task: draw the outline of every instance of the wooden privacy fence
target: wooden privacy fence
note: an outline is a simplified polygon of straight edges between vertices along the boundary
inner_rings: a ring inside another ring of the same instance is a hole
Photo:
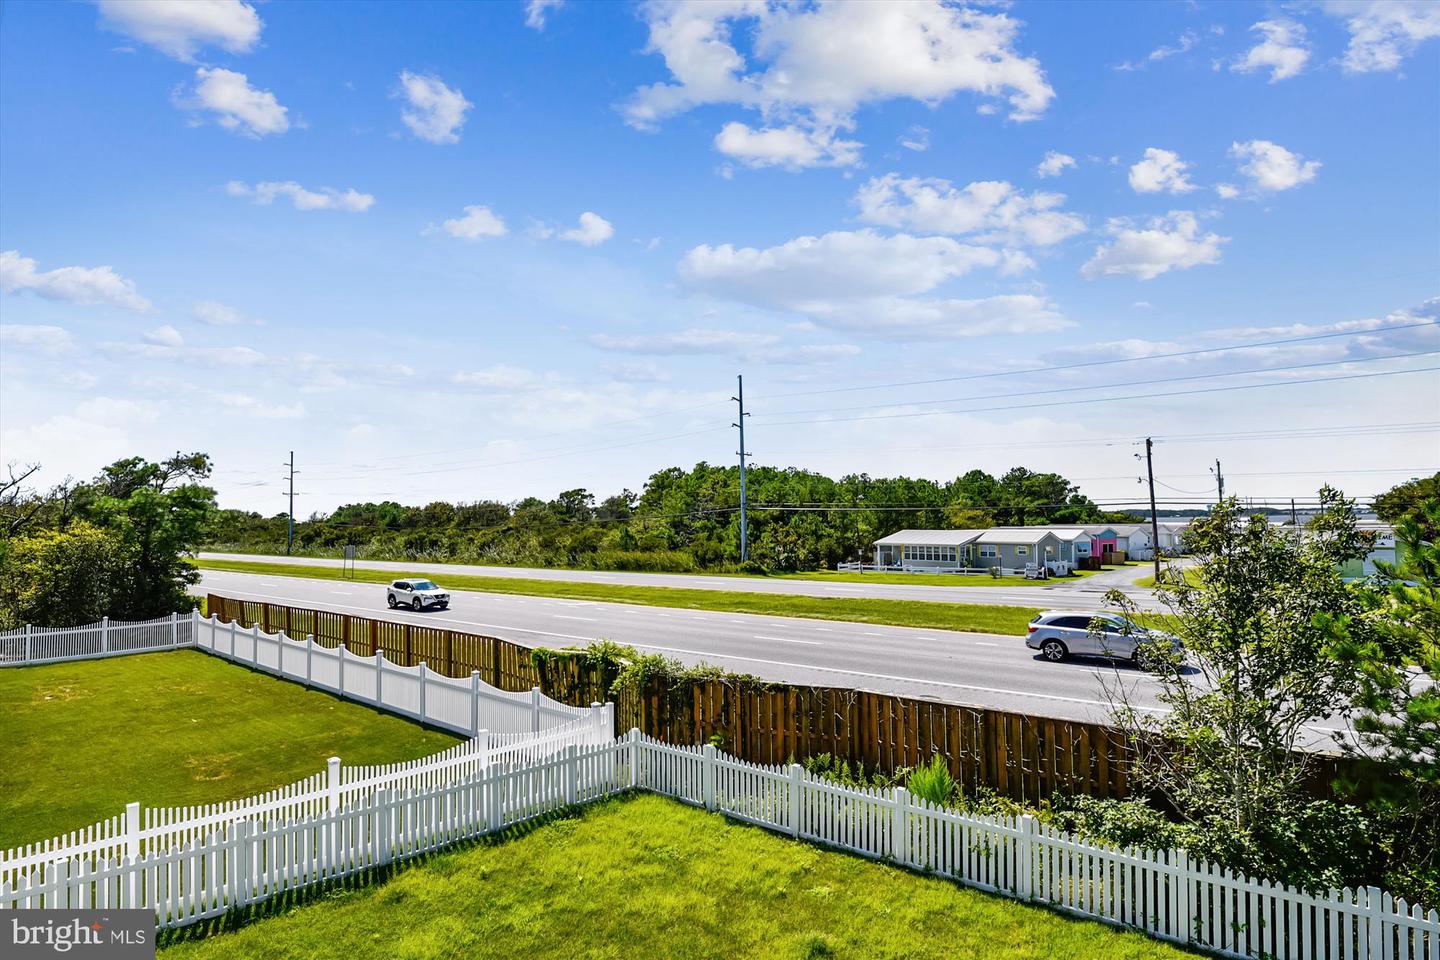
[[[639,728],[644,733],[672,743],[716,742],[747,762],[778,763],[824,754],[884,772],[919,764],[938,754],[947,757],[952,775],[970,792],[981,786],[1017,800],[1039,802],[1057,791],[1117,799],[1128,796],[1128,748],[1122,733],[1111,726],[839,688],[768,684],[758,687],[718,679],[672,687],[665,678],[654,678],[640,691],[614,696],[597,670],[587,670],[573,658],[552,659],[542,672],[532,661],[530,648],[501,639],[431,626],[209,595],[208,612],[220,619],[300,638],[312,634],[317,644],[345,647],[363,657],[382,651],[386,659],[405,666],[426,662],[430,669],[454,678],[478,671],[483,681],[506,691],[539,688],[551,698],[577,706],[614,699],[617,729]]]

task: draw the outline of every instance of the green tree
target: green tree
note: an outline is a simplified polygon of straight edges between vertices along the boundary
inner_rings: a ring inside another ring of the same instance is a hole
[[[1360,774],[1351,788],[1366,784],[1367,805],[1381,827],[1377,843],[1386,858],[1387,887],[1413,901],[1440,904],[1440,844],[1435,843],[1436,824],[1440,817],[1440,689],[1433,681],[1440,676],[1440,547],[1427,536],[1426,530],[1440,529],[1440,498],[1419,505],[1418,516],[1403,516],[1395,526],[1401,561],[1394,566],[1382,564],[1378,579],[1358,587],[1365,609],[1359,618],[1337,618],[1331,622],[1334,656],[1346,668],[1354,671],[1359,681],[1354,698],[1356,741],[1342,740],[1341,746],[1361,763]]]
[[[1395,526],[1407,518],[1418,524],[1425,539],[1431,541],[1440,540],[1440,524],[1426,507],[1440,499],[1440,471],[1431,476],[1413,479],[1397,485],[1374,499],[1373,506],[1376,514],[1383,520]]]
[[[1359,597],[1342,582],[1338,565],[1367,551],[1366,537],[1357,532],[1354,504],[1329,487],[1320,492],[1321,510],[1299,540],[1257,516],[1245,517],[1233,497],[1190,526],[1186,543],[1198,558],[1198,578],[1169,580],[1159,590],[1184,649],[1179,655],[1164,641],[1142,646],[1164,713],[1133,706],[1123,682],[1110,684],[1116,717],[1137,750],[1133,771],[1142,787],[1155,791],[1195,829],[1201,853],[1227,864],[1309,886],[1348,883],[1364,871],[1362,819],[1331,802],[1312,800],[1313,758],[1309,724],[1346,713],[1357,686],[1355,675],[1328,655],[1333,620],[1351,618],[1359,642],[1366,640]],[[1135,613],[1127,597],[1113,590],[1106,601]]]
[[[114,610],[117,588],[123,580],[124,545],[113,533],[81,520],[62,530],[40,530],[11,539],[6,546],[4,561],[0,566],[0,630],[31,623],[53,626],[72,626],[96,622]]]

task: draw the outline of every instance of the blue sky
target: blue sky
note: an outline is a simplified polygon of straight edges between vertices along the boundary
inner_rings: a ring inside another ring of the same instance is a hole
[[[282,507],[279,463],[295,448],[305,513],[358,499],[509,499],[579,486],[610,493],[668,465],[733,460],[733,377],[746,374],[750,451],[764,464],[947,478],[975,467],[1057,469],[1106,500],[1137,497],[1133,439],[1155,434],[1162,495],[1183,499],[1209,489],[1208,465],[1221,457],[1233,490],[1260,498],[1310,494],[1326,479],[1363,495],[1440,464],[1438,338],[1440,186],[1440,7],[1425,3],[1133,4],[474,4],[178,3],[113,0],[97,4],[7,3],[0,22],[0,459],[44,464],[43,480],[88,475],[116,456],[200,449],[214,455],[222,503],[272,512]]]

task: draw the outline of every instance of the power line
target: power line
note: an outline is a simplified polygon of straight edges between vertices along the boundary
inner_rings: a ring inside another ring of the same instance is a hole
[[[1269,383],[1230,385],[1190,390],[1158,392],[1147,394],[1051,401],[1032,404],[1011,404],[995,407],[981,407],[950,411],[925,411],[856,417],[821,418],[805,420],[776,421],[767,425],[776,426],[897,419],[964,413],[990,412],[1000,410],[1031,409],[1058,406],[1068,406],[1208,394],[1241,390],[1358,380],[1425,372],[1440,371],[1440,367],[1424,367],[1411,369],[1281,381]]]
[[[806,396],[951,382],[957,382],[1038,373],[1196,356],[1327,339],[1377,334],[1436,325],[1439,321],[1423,321],[1362,330],[1342,331],[1217,347],[1148,355],[1143,357],[1130,357],[1078,362],[957,376],[846,387],[765,395],[753,399],[765,400],[796,396]]]

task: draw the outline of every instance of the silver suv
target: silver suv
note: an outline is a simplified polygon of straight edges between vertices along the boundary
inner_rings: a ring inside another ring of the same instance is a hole
[[[1147,641],[1168,640],[1174,649],[1179,650],[1178,640],[1170,635],[1143,627],[1116,613],[1053,610],[1040,613],[1029,623],[1026,641],[1027,646],[1040,651],[1047,661],[1058,662],[1071,655],[1088,655],[1135,660]]]
[[[433,609],[447,609],[451,596],[431,580],[411,578],[394,581],[387,589],[387,603],[390,608],[405,607],[418,611],[428,608]]]

